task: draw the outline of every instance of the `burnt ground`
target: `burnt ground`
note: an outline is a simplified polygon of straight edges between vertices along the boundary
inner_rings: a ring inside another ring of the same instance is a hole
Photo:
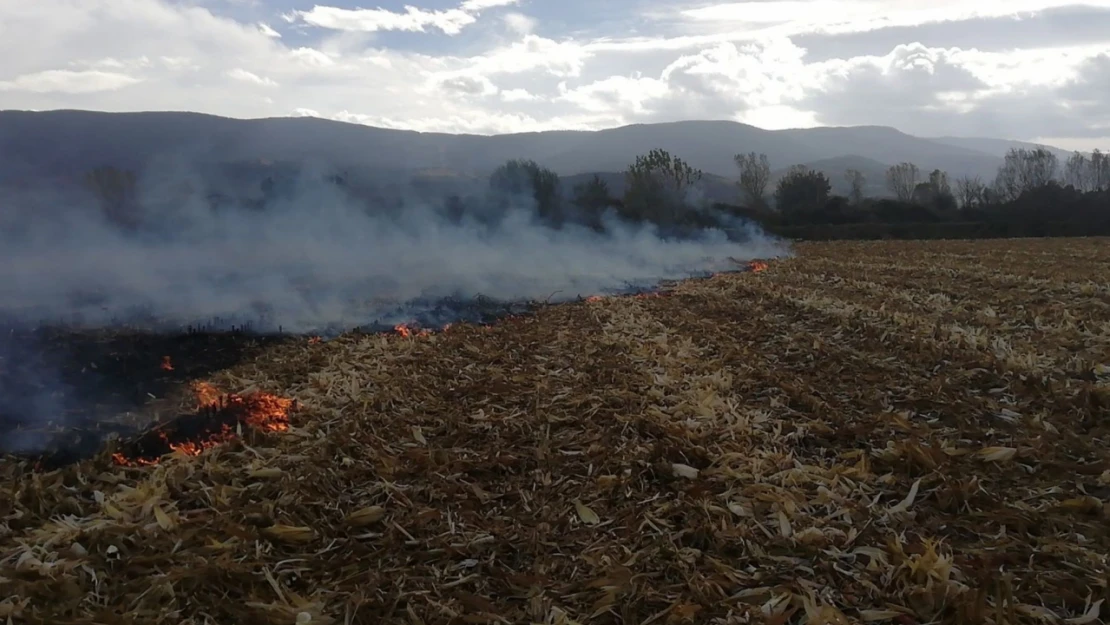
[[[108,436],[117,435],[143,447],[144,433],[151,434],[154,426],[180,420],[187,431],[204,429],[191,422],[204,415],[182,414],[155,421],[144,408],[192,383],[249,360],[264,350],[284,342],[305,340],[302,334],[256,332],[248,325],[224,331],[214,329],[228,325],[218,318],[211,323],[177,331],[153,330],[151,326],[85,330],[44,326],[32,329],[0,327],[0,456],[9,454],[36,460],[37,468],[49,470],[89,458],[101,451]],[[445,298],[410,302],[393,312],[412,315],[405,325],[413,332],[425,329],[434,331],[457,322],[485,326],[506,318],[531,315],[544,305],[536,301],[505,302],[478,296],[472,299]],[[673,284],[666,282],[651,286],[629,284],[612,294],[629,296],[654,293]],[[394,332],[394,324],[377,321],[354,328],[355,333],[373,334]],[[751,269],[745,266],[725,273],[743,273]],[[709,273],[692,278],[699,281],[713,275]]]
[[[38,457],[44,467],[64,465],[95,454],[109,434],[129,435],[151,424],[138,418],[124,418],[157,398],[165,397],[176,389],[242,362],[266,347],[298,338],[287,335],[259,335],[242,331],[163,334],[126,330],[77,331],[53,328],[40,328],[32,330],[7,329],[0,336],[0,453]],[[161,367],[167,356],[172,370]]]

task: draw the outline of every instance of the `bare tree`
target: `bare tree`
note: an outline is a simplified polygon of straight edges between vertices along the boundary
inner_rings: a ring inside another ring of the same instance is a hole
[[[1066,162],[1064,168],[1063,177],[1064,183],[1072,186],[1081,191],[1091,191],[1092,175],[1093,171],[1092,162],[1087,156],[1080,152],[1076,151]]]
[[[908,202],[912,199],[914,191],[918,182],[919,169],[915,164],[904,162],[888,168],[886,175],[886,180],[888,188],[893,192],[899,201]]]
[[[1012,148],[1005,157],[1004,163],[999,169],[994,183],[995,190],[1003,201],[1015,200],[1026,192],[1048,185],[1056,175],[1058,164],[1057,155],[1042,147],[1036,149]]]
[[[957,179],[955,185],[955,195],[960,207],[965,209],[975,207],[985,203],[985,192],[987,188],[985,184],[979,176],[974,177],[964,176]]]
[[[736,154],[734,159],[740,171],[739,185],[743,192],[747,194],[749,200],[755,206],[761,208],[766,206],[766,192],[771,176],[771,170],[768,158],[766,154],[752,152],[747,154]]]
[[[1110,154],[1104,153],[1097,149],[1092,152],[1090,160],[1090,167],[1091,189],[1097,191],[1106,190],[1110,190]]]
[[[863,199],[863,190],[866,183],[866,178],[863,173],[855,169],[848,169],[845,173],[845,179],[849,185],[849,200],[854,205],[859,205]]]

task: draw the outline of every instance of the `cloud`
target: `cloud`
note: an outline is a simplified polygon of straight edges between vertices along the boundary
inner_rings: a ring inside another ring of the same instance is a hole
[[[505,14],[502,18],[505,24],[511,31],[520,35],[526,35],[531,34],[534,30],[537,22],[534,18],[518,12],[510,12]]]
[[[453,92],[469,96],[484,96],[496,94],[499,90],[487,77],[476,75],[461,75],[459,76],[448,77],[439,81],[440,88]]]
[[[403,13],[380,8],[370,9],[350,9],[318,5],[307,11],[295,11],[293,15],[305,23],[316,27],[333,30],[365,32],[392,31],[426,32],[428,28],[434,28],[448,35],[457,35],[466,27],[475,23],[480,12],[487,9],[515,4],[517,0],[466,0],[457,9],[439,10],[427,10],[405,5]]]
[[[781,106],[802,97],[808,69],[802,63],[803,51],[788,40],[779,39],[745,44],[723,43],[697,52],[677,57],[661,71],[658,78],[640,75],[633,78],[614,76],[562,92],[559,100],[574,103],[588,111],[618,110],[640,121],[666,121],[695,118],[740,120],[754,110]]]
[[[812,61],[882,55],[898,45],[910,42],[920,43],[929,47],[974,49],[987,52],[1003,52],[1018,49],[1037,49],[1105,43],[1110,41],[1110,9],[1078,5],[1044,10],[1017,18],[1010,16],[980,17],[965,20],[894,26],[862,32],[834,33],[811,33],[792,36],[793,41],[807,50],[806,59]]]
[[[1053,22],[1044,14],[943,22],[954,32],[969,25],[994,25],[980,49],[971,38],[956,46],[913,40],[914,33],[945,32],[885,26],[867,16],[889,9],[890,23],[909,22],[935,8],[900,0],[879,5],[873,0],[817,0],[803,5],[772,1],[710,11],[684,3],[649,16],[612,10],[603,21],[578,16],[573,2],[538,22],[526,4],[502,0],[456,0],[445,9],[339,9],[298,3],[276,33],[257,12],[219,13],[220,3],[195,4],[166,0],[45,0],[18,2],[0,0],[0,87],[5,108],[87,108],[103,110],[196,110],[236,117],[262,117],[301,114],[414,130],[479,133],[601,128],[629,123],[703,118],[732,119],[771,128],[825,124],[887,124],[913,133],[993,135],[1012,138],[1105,136],[1110,97],[1105,52],[1110,33],[1101,40],[1092,32],[1071,44],[1064,34],[1046,34],[1028,46],[1022,37],[1004,38],[1001,29],[1006,23],[1033,32],[1027,23],[1068,27],[1098,8],[1047,9],[1072,21]],[[1011,5],[993,0],[978,4],[941,1],[954,15],[1006,13]],[[821,16],[841,9],[843,18],[817,27],[818,34],[804,34]],[[338,20],[335,28],[312,25],[305,15]],[[1053,2],[1024,0],[1015,7],[1049,7]],[[403,36],[414,31],[441,36]]]
[[[18,76],[13,80],[0,82],[0,91],[24,91],[34,93],[48,93],[81,94],[115,90],[137,83],[139,79],[122,73],[92,70],[82,71],[60,70],[47,70]]]
[[[516,88],[514,89],[503,90],[499,93],[503,101],[510,102],[527,102],[539,99],[537,96],[524,89]]]
[[[282,35],[267,24],[261,22],[258,26],[259,31],[269,37],[278,38]]]
[[[725,3],[675,11],[679,17],[695,22],[710,22],[725,30],[746,25],[769,25],[778,27],[774,34],[784,36],[805,33],[862,33],[884,29],[1005,17],[1018,18],[1041,12],[1080,4],[1086,7],[1110,8],[1110,3],[1105,0],[1090,0],[1078,3],[1074,0],[978,0],[972,3],[961,0],[936,0],[927,4],[914,0],[768,0],[770,1]]]
[[[262,77],[256,74],[241,68],[237,68],[227,72],[228,76],[236,80],[261,86],[274,87],[279,85],[271,79]]]
[[[1029,140],[1039,136],[1071,137],[1104,136],[1110,133],[1110,87],[1110,58],[1106,54],[1088,55],[1066,50],[1029,51],[1006,55],[954,49],[937,49],[915,44],[900,46],[887,55],[825,62],[816,65],[822,78],[796,105],[813,110],[821,124],[838,125],[878,124],[893,125],[907,132],[928,136],[943,135],[994,136]]]

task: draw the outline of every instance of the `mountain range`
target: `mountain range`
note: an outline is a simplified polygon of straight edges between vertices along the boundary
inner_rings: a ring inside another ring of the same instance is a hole
[[[414,174],[469,178],[483,177],[510,158],[531,159],[573,181],[597,172],[619,187],[624,182],[619,174],[639,155],[655,148],[663,148],[704,172],[708,196],[726,200],[736,196],[734,154],[752,152],[767,154],[776,177],[796,163],[826,172],[837,192],[845,192],[844,170],[854,167],[866,175],[868,195],[883,195],[885,168],[903,161],[913,162],[924,172],[941,168],[953,179],[964,174],[991,180],[1010,147],[1035,147],[1026,143],[990,138],[916,137],[889,127],[871,126],[768,130],[730,121],[690,121],[632,125],[595,131],[548,131],[486,136],[422,132],[380,128],[309,117],[234,119],[190,112],[111,113],[73,110],[38,111],[0,111],[0,183],[74,176],[104,164],[139,171],[150,166],[191,166],[238,162],[317,162],[386,180]],[[1067,151],[1047,146],[1065,160]]]

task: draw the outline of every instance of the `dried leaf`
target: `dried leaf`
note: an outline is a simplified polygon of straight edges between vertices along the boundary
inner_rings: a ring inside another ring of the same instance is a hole
[[[888,511],[888,513],[899,513],[908,511],[914,502],[921,482],[921,478],[917,478],[912,485],[906,497],[896,505],[891,507]]]
[[[980,459],[989,462],[1005,462],[1014,458],[1017,452],[1017,448],[997,446],[999,447],[988,447],[983,449],[978,452]]]
[[[351,525],[357,527],[361,527],[371,525],[379,522],[385,517],[386,511],[382,506],[375,505],[373,506],[365,507],[348,514],[346,518],[346,522]]]
[[[274,525],[261,530],[264,535],[272,540],[289,543],[300,543],[309,542],[314,539],[314,533],[312,529],[308,527],[281,525]]]
[[[177,523],[165,512],[160,504],[155,504],[153,507],[153,511],[156,521],[161,528],[166,531],[170,531],[176,527]]]
[[[699,474],[699,470],[686,464],[676,463],[672,463],[672,468],[673,474],[677,477],[692,479],[696,479]]]
[[[422,432],[422,429],[418,426],[412,426],[412,436],[418,443],[426,446],[427,442]]]
[[[580,500],[576,499],[573,502],[580,520],[587,525],[595,525],[600,523],[600,518],[595,512],[585,505]]]
[[[265,467],[250,471],[248,475],[253,478],[266,479],[277,478],[284,474],[283,469],[276,467]]]
[[[1101,607],[1105,600],[1103,599],[1099,599],[1092,604],[1082,616],[1073,618],[1065,619],[1065,623],[1069,625],[1086,625],[1099,621]]]

